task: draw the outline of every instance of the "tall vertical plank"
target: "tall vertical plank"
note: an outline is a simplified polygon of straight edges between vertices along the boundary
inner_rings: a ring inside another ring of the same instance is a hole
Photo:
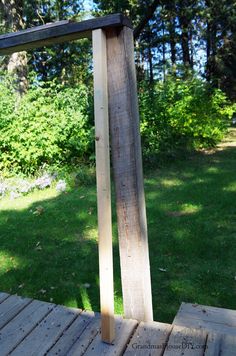
[[[97,188],[98,220],[99,246],[99,262],[100,284],[100,296],[102,327],[101,325],[102,341],[110,343],[114,340],[115,333],[114,318],[114,298],[113,275],[112,237],[111,203],[110,180],[110,156],[109,133],[108,104],[107,73],[106,34],[100,29],[93,31],[93,50],[94,72],[94,98],[96,149],[96,166]]]
[[[112,157],[116,194],[116,201],[118,225],[123,298],[125,317],[145,321],[153,321],[151,284],[147,230],[145,200],[144,196],[142,162],[140,133],[139,130],[139,118],[136,77],[134,59],[133,31],[126,26],[121,29],[112,29],[106,30],[107,36],[108,74],[109,112],[111,137]]]

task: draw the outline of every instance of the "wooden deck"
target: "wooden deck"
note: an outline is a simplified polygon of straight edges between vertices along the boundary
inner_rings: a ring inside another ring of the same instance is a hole
[[[231,356],[236,355],[236,311],[188,304],[183,304],[172,325],[157,322],[139,323],[134,320],[126,320],[119,316],[116,317],[116,340],[113,345],[102,343],[100,339],[100,314],[56,305],[4,293],[0,293],[0,356],[10,355],[21,356],[62,355],[66,356],[95,355],[120,355],[173,356],[180,355]]]

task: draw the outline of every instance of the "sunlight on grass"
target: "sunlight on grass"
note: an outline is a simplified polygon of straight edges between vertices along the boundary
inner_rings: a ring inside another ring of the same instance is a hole
[[[224,191],[229,192],[236,192],[236,182],[233,182],[231,183],[226,187],[223,188]]]
[[[189,214],[193,214],[201,211],[202,210],[202,206],[198,205],[188,204],[183,204],[179,207],[181,208],[181,212],[182,212],[187,215]]]
[[[8,197],[3,198],[0,202],[0,208],[2,211],[13,210],[19,210],[28,209],[32,204],[38,202],[36,201],[41,201],[51,199],[58,197],[61,194],[55,190],[57,189],[52,188],[48,188],[41,191],[37,190],[26,196],[23,196],[16,199],[12,200]]]
[[[87,289],[81,287],[80,290],[81,297],[83,306],[83,309],[88,310],[93,310],[90,300],[87,290]]]
[[[181,186],[183,183],[184,182],[179,179],[175,178],[170,179],[166,178],[162,179],[161,178],[161,183],[163,186],[168,188],[169,187]]]
[[[13,256],[6,252],[0,251],[0,267],[1,265],[0,271],[0,275],[15,269],[19,267],[22,263],[22,261],[19,257]]]
[[[207,170],[208,173],[216,173],[216,175],[219,171],[220,170],[216,167],[209,167]]]

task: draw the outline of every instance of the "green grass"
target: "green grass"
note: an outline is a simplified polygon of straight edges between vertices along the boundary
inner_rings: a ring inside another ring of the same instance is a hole
[[[236,173],[236,147],[228,142],[220,150],[205,153],[201,152],[186,159],[177,161],[146,173],[145,183],[149,236],[154,311],[155,320],[171,322],[182,301],[236,309]],[[88,185],[82,184],[66,193],[58,194],[53,189],[37,192],[13,201],[5,199],[0,201],[0,290],[66,305],[90,309],[99,311],[98,261],[96,219],[96,186],[90,182]],[[114,225],[115,307],[117,313],[122,313],[122,303],[116,223]],[[236,142],[235,129],[227,140]],[[39,205],[43,207],[43,213],[38,215],[34,213]],[[113,208],[113,217],[115,222],[115,213]]]

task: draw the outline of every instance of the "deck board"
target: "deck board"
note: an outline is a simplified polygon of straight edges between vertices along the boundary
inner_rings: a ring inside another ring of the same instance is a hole
[[[27,336],[11,354],[11,355],[16,356],[20,356],[25,355],[29,356],[33,355],[42,356],[55,344],[63,332],[73,321],[82,310],[73,310],[60,306],[56,306],[46,318],[42,320],[38,326]]]
[[[226,335],[226,334],[222,336],[221,345],[220,355],[227,356],[231,356],[236,355],[236,337],[231,335]]]
[[[195,304],[186,303],[182,303],[180,308],[173,322],[174,326],[175,325],[183,326],[191,328],[199,328],[207,330],[218,333],[223,333],[232,335],[236,336],[236,311],[228,309],[207,306]]]
[[[191,314],[191,305],[188,305],[185,312],[186,316],[186,325],[167,324],[156,322],[140,322],[116,316],[116,339],[112,345],[101,342],[101,314],[60,306],[54,304],[17,296],[11,296],[6,293],[0,293],[0,356],[7,356],[83,356],[103,355],[110,356],[181,356],[236,356],[236,336],[228,331],[228,329],[235,329],[235,311],[204,306],[192,305],[195,311]],[[184,323],[183,312],[179,317],[178,313],[175,319]],[[212,326],[218,325],[217,332],[212,331]],[[182,313],[184,303],[180,306]]]
[[[126,319],[121,318],[123,317],[115,317],[115,333],[116,337],[114,343],[111,345],[105,343],[101,341],[101,335],[99,331],[96,336],[89,346],[84,355],[86,356],[107,355],[105,356],[118,355],[122,355],[124,352],[127,344],[134,330],[138,324],[136,320]],[[73,356],[79,355],[75,353]]]
[[[148,352],[148,356],[162,356],[167,341],[171,332],[172,326],[168,324],[161,323],[155,322],[141,322],[139,325],[130,341],[128,346],[123,356],[128,356],[135,355],[139,356],[144,355],[147,350]]]
[[[1,293],[0,294],[0,303],[1,303],[11,295],[8,294],[3,292]]]
[[[7,354],[12,351],[13,351],[16,346],[28,335],[43,318],[48,315],[55,305],[35,300],[29,304],[13,319],[11,323],[9,323],[1,330],[0,337],[0,354],[3,355]]]
[[[100,331],[100,327],[101,321],[98,315],[97,314],[84,330],[83,332],[68,352],[66,356],[77,356],[84,355],[84,354],[88,347],[99,332]]]
[[[0,329],[2,328],[10,321],[23,309],[33,300],[29,298],[24,298],[13,295],[9,297],[0,304]]]
[[[78,340],[81,337],[82,341],[83,347],[80,351],[82,352],[89,344],[91,340],[86,343],[86,342],[85,338],[81,336],[84,332],[84,336],[85,335],[89,325],[94,325],[95,320],[97,325],[98,323],[98,318],[96,318],[94,313],[92,312],[83,311],[73,322],[67,330],[65,330],[60,338],[47,354],[47,356],[64,356],[68,355],[69,351],[72,347]]]
[[[221,339],[221,335],[216,333],[212,333],[208,334],[206,346],[205,352],[204,356],[219,356],[220,354]]]
[[[174,326],[171,333],[167,344],[166,349],[163,355],[166,356],[203,356],[207,340],[207,333],[202,330],[191,329],[183,327],[178,326]]]

